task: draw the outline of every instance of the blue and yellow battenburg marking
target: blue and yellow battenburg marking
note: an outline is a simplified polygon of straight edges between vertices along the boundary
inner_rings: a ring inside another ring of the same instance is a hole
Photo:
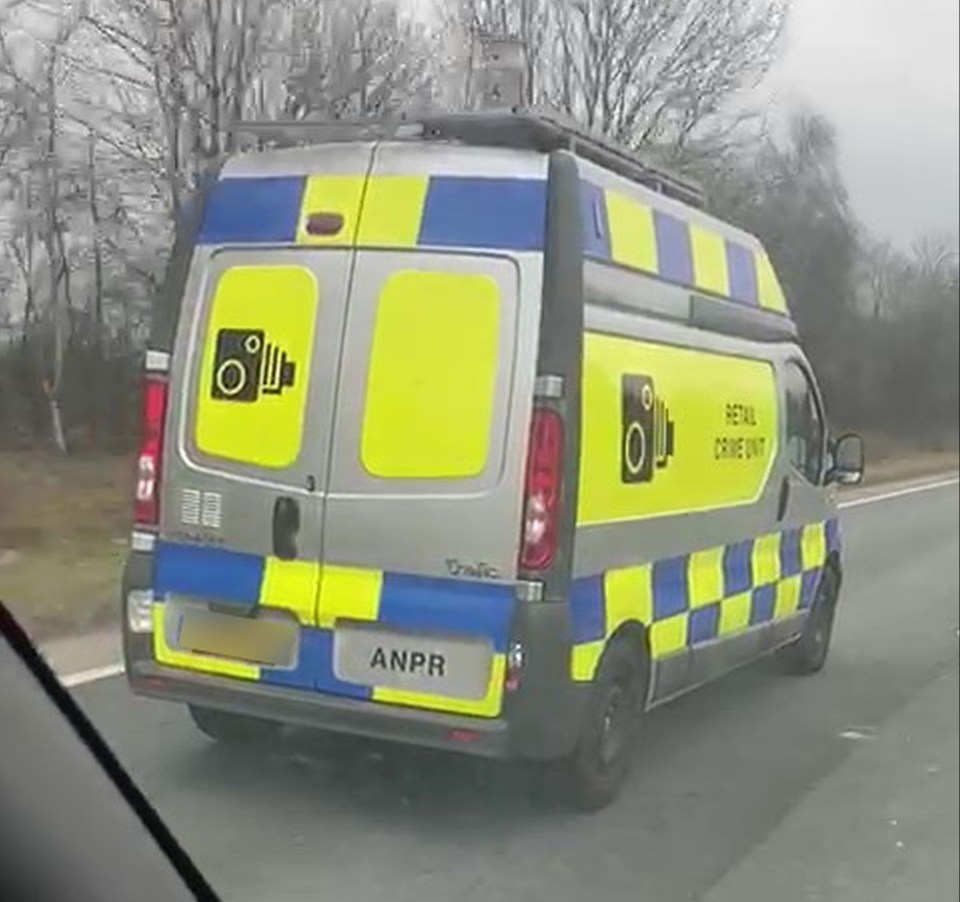
[[[839,521],[831,520],[640,565],[607,571],[601,575],[576,579],[570,601],[572,634],[571,677],[578,681],[591,681],[606,643],[624,622],[635,621],[648,627],[651,655],[656,661],[702,643],[731,636],[757,626],[789,617],[810,608],[824,566],[829,556],[840,549]]]
[[[350,247],[464,247],[520,251],[543,251],[545,237],[546,183],[543,179],[469,176],[283,176],[221,179],[212,191],[198,240],[199,244],[293,244]],[[787,314],[784,296],[767,255],[682,218],[609,189],[584,181],[580,192],[585,256],[656,275],[664,280],[774,312]],[[319,212],[340,214],[344,225],[334,234],[312,235],[306,227],[309,215]]]
[[[512,587],[500,584],[432,578],[274,558],[214,548],[161,542],[156,547],[154,566],[154,655],[160,664],[276,685],[442,711],[491,717],[499,713],[505,669],[505,658],[514,603]],[[333,666],[333,627],[338,620],[376,622],[396,629],[488,638],[494,650],[486,695],[479,699],[463,699],[344,682],[336,677]],[[174,596],[214,599],[219,603],[289,610],[300,623],[298,660],[295,669],[274,668],[177,650],[167,643],[164,630],[165,599]]]

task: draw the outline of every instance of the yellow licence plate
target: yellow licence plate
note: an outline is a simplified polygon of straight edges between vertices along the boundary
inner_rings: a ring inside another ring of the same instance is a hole
[[[296,623],[273,620],[248,619],[226,615],[220,615],[199,612],[184,614],[181,622],[178,644],[183,650],[275,666],[286,666],[293,663],[294,649],[296,638]]]

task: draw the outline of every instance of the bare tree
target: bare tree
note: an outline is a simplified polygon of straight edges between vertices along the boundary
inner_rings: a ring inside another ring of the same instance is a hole
[[[310,2],[294,5],[292,13],[295,38],[290,73],[286,79],[286,112],[295,117],[339,118],[377,116],[406,105],[429,102],[433,89],[432,71],[432,37],[423,24],[403,16],[393,0],[337,0],[323,4]]]
[[[522,40],[526,58],[525,103],[552,105],[605,136],[634,147],[654,145],[679,153],[697,134],[738,118],[730,104],[735,95],[756,86],[775,59],[783,24],[786,0],[469,0],[449,0],[440,5],[448,28],[466,49],[461,52],[460,72],[467,85],[461,94],[468,104],[472,101],[469,74],[476,62],[472,38],[477,31],[508,33]]]

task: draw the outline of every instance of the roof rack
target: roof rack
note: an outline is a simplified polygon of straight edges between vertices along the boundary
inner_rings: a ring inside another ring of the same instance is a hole
[[[316,143],[331,143],[340,141],[409,139],[458,141],[471,145],[518,148],[548,152],[559,149],[568,149],[581,157],[665,195],[699,208],[706,206],[706,198],[700,185],[646,160],[642,156],[586,131],[560,114],[551,110],[517,108],[474,112],[424,114],[415,116],[398,115],[378,120],[342,120],[322,121],[300,120],[268,122],[251,121],[238,123],[231,131],[236,135],[247,134],[280,147]]]

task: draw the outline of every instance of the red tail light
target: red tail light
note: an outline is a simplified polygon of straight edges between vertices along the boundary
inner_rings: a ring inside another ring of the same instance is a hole
[[[533,414],[526,475],[523,530],[519,563],[521,569],[528,571],[544,571],[551,565],[556,553],[563,457],[563,420],[556,411],[545,408],[536,408]]]
[[[144,378],[142,399],[141,440],[137,461],[134,520],[137,525],[155,526],[159,521],[159,496],[162,461],[164,425],[168,392],[168,384],[165,376],[147,374]]]

